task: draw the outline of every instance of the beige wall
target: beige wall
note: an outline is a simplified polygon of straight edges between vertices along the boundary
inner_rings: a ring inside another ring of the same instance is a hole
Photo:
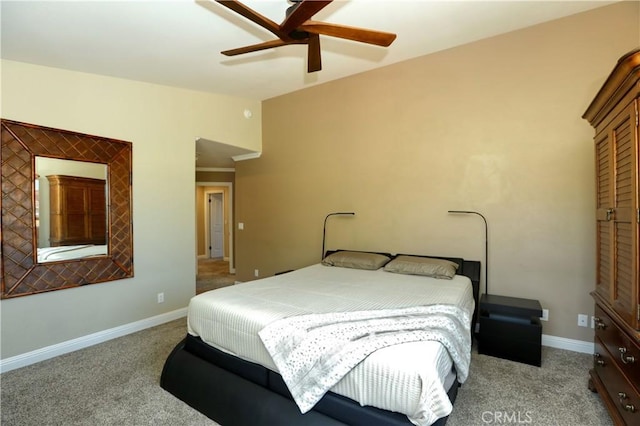
[[[195,202],[193,193],[195,170],[195,140],[199,137],[219,141],[255,151],[261,151],[261,102],[31,65],[17,62],[1,61],[1,114],[3,118],[129,141],[133,147],[133,206],[135,278],[0,301],[2,352],[2,359],[187,307],[188,299],[195,294]],[[245,108],[252,109],[257,120],[247,121],[242,114]],[[158,305],[156,298],[158,292],[164,292],[165,302]]]
[[[580,117],[620,56],[638,46],[640,38],[639,2],[625,2],[423,57],[265,101],[263,105],[263,155],[236,165],[236,220],[245,224],[245,229],[237,232],[236,270],[239,281],[252,280],[254,268],[264,276],[320,261],[323,218],[329,211],[356,211],[354,218],[331,218],[328,227],[327,247],[457,256],[483,261],[483,223],[478,217],[446,214],[449,209],[480,210],[489,220],[490,260],[490,293],[538,299],[550,312],[550,321],[544,324],[544,334],[586,341],[592,340],[592,329],[577,327],[577,314],[594,312],[589,292],[594,284],[594,162],[591,127]]]
[[[235,182],[235,172],[223,171],[206,171],[196,170],[196,182]]]

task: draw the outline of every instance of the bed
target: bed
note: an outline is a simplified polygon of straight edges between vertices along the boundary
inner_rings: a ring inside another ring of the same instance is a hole
[[[187,336],[174,349],[165,363],[160,382],[163,388],[222,425],[412,425],[443,425],[468,370],[464,354],[470,355],[471,335],[475,322],[481,263],[455,258],[370,253],[339,250],[329,253],[322,263],[270,277],[207,292],[194,297],[189,304]],[[358,347],[340,342],[325,353],[314,348],[329,346],[311,334],[322,328],[332,329],[331,340],[355,329],[354,324],[368,331],[365,338],[357,337]],[[447,276],[423,276],[424,267],[433,272],[433,262],[447,262]],[[456,323],[454,340],[446,330],[441,332],[434,326],[445,320]],[[397,322],[402,317],[402,330],[390,332],[386,327]],[[367,264],[374,255],[388,259]],[[428,327],[415,324],[435,324]]]

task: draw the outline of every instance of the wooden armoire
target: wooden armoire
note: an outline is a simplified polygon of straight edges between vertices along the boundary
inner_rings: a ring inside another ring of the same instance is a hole
[[[89,244],[102,245],[106,244],[107,225],[106,218],[106,180],[62,175],[50,175],[46,177],[49,182],[50,208],[50,237],[49,242],[52,247],[58,246],[81,245]]]
[[[615,423],[623,425],[640,425],[640,351],[639,226],[640,216],[638,191],[640,82],[640,49],[628,53],[619,60],[583,116],[595,128],[596,210],[596,284],[592,295],[595,301],[595,347],[593,367],[590,371],[589,388],[599,393]]]

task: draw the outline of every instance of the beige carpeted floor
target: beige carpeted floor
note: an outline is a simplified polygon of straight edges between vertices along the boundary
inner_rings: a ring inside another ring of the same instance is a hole
[[[164,362],[172,349],[186,334],[186,319],[175,321],[36,364],[2,374],[0,378],[0,424],[5,425],[36,426],[47,425],[80,425],[84,426],[109,425],[218,425],[160,388],[159,379]],[[506,424],[523,424],[537,426],[607,426],[612,424],[600,399],[587,388],[587,372],[593,361],[590,355],[543,347],[541,368],[477,354],[473,349],[470,376],[460,389],[448,426],[476,426]]]
[[[227,261],[216,259],[198,259],[198,270],[196,278],[196,294],[222,287],[235,284],[235,274],[229,273],[229,262]]]

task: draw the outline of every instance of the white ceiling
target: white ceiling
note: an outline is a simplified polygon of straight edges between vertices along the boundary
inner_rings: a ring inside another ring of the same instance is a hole
[[[2,0],[0,4],[1,32],[0,55],[5,59],[259,100],[263,100],[307,87],[431,53],[484,38],[613,3],[609,1],[437,1],[415,0],[366,0],[334,1],[315,16],[317,20],[396,33],[398,38],[388,48],[321,36],[323,69],[309,75],[306,71],[306,45],[292,45],[234,57],[224,57],[220,51],[257,43],[275,38],[270,33],[211,0],[93,1],[62,1]],[[247,5],[275,22],[281,22],[289,3],[285,0],[243,0]]]

